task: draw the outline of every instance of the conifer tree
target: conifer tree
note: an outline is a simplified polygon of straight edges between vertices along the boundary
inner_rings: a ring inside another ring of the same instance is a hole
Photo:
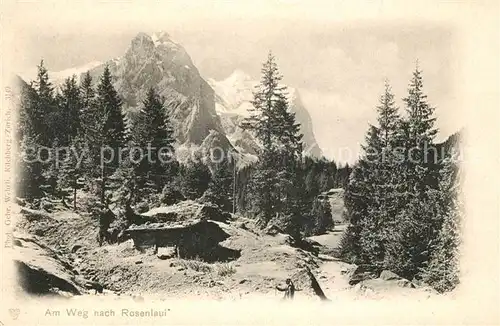
[[[388,83],[386,81],[384,94],[380,97],[380,103],[377,107],[378,117],[377,116],[378,127],[371,126],[369,133],[370,143],[369,148],[365,148],[365,151],[370,151],[367,157],[369,159],[372,189],[371,187],[372,206],[368,208],[368,218],[364,220],[363,227],[361,234],[361,244],[366,251],[367,259],[373,264],[382,266],[385,254],[385,246],[388,240],[388,235],[391,225],[398,222],[393,218],[398,211],[397,193],[399,188],[394,173],[396,166],[395,157],[393,151],[396,144],[396,138],[400,121],[398,110],[394,102],[394,96]]]
[[[347,186],[345,196],[351,226],[345,240],[357,242],[357,245],[350,244],[350,246],[357,251],[345,254],[356,260],[382,266],[384,261],[388,227],[394,219],[391,214],[396,214],[394,199],[397,195],[393,186],[394,179],[394,158],[392,154],[399,125],[399,118],[389,85],[386,83],[384,93],[380,99],[380,103],[377,107],[378,116],[377,120],[378,126],[370,125],[366,138],[366,145],[362,147],[363,155],[356,166]],[[344,251],[349,251],[346,247]],[[343,243],[348,247],[349,244]]]
[[[343,242],[342,255],[346,258],[356,263],[365,262],[370,262],[371,257],[374,253],[373,243],[370,232],[373,231],[371,217],[373,209],[376,205],[376,198],[374,194],[376,178],[376,168],[378,153],[372,150],[380,147],[379,129],[373,126],[371,126],[366,137],[366,145],[363,147],[364,153],[354,168],[346,188],[344,198],[350,224],[346,231]],[[367,236],[371,238],[366,239],[362,238]]]
[[[76,137],[81,132],[81,121],[82,101],[80,97],[80,91],[76,81],[76,76],[74,75],[71,77],[66,79],[62,87],[61,96],[59,102],[59,109],[61,117],[61,122],[58,129],[61,131],[58,138],[62,140],[62,144],[66,145],[70,144],[72,139]]]
[[[150,88],[143,103],[143,107],[139,113],[136,122],[133,127],[132,136],[134,146],[141,148],[143,153],[150,153],[151,160],[145,155],[136,168],[136,173],[138,177],[153,183],[157,192],[162,190],[165,183],[172,181],[173,167],[172,161],[174,158],[174,154],[173,142],[174,144],[173,132],[162,100],[154,88]]]
[[[92,78],[89,72],[86,72],[83,77],[80,86],[80,93],[82,104],[82,110],[84,113],[91,109],[95,104],[95,91],[92,84],[93,83]]]
[[[394,147],[394,141],[398,128],[400,117],[398,113],[398,109],[395,104],[394,99],[394,95],[388,82],[386,80],[384,93],[380,99],[380,103],[377,107],[377,111],[378,115],[377,120],[381,133],[380,138],[383,148],[387,148],[392,145]]]
[[[36,130],[36,119],[37,95],[36,90],[30,85],[25,85],[21,84],[21,89],[19,107],[19,115],[17,121],[17,128],[19,144],[20,146],[22,142],[27,140],[24,137],[25,135],[32,138],[37,135]]]
[[[19,169],[17,170],[18,176],[18,194],[29,199],[40,198],[43,194],[42,187],[46,182],[45,165],[41,162],[47,160],[47,151],[42,151],[41,146],[51,145],[53,135],[52,130],[47,124],[50,122],[55,110],[55,100],[53,94],[53,87],[49,80],[47,71],[42,60],[38,68],[37,78],[28,85],[22,86],[20,104],[20,112],[18,122],[19,155],[17,156]]]
[[[393,203],[396,213],[393,222],[386,234],[391,237],[388,241],[383,266],[405,277],[414,278],[429,260],[432,240],[436,238],[440,228],[441,222],[436,210],[439,205],[436,200],[435,191],[438,186],[438,171],[439,163],[432,157],[434,145],[434,138],[437,132],[434,126],[433,108],[427,103],[426,96],[423,92],[423,83],[421,73],[418,67],[414,71],[408,90],[408,96],[403,99],[406,106],[407,118],[401,122],[396,137],[396,143],[404,148],[403,159],[393,167],[395,188],[393,192],[395,197]]]
[[[277,204],[278,177],[276,173],[276,165],[273,159],[274,156],[272,152],[263,150],[259,156],[259,160],[255,166],[252,172],[249,187],[249,191],[250,195],[248,199],[252,201],[252,212],[260,218],[259,222],[261,226],[266,226],[273,216],[275,216],[275,211]]]
[[[112,77],[108,66],[106,66],[97,88],[97,92],[96,105],[102,117],[105,117],[103,131],[104,145],[113,149],[115,153],[115,158],[110,166],[117,167],[118,165],[118,155],[119,149],[123,147],[126,143],[125,134],[125,117],[122,111],[122,102],[112,84]]]
[[[87,167],[82,171],[89,180],[93,180],[96,178],[101,176],[100,161],[100,155],[101,147],[105,145],[105,135],[104,130],[108,115],[106,112],[102,112],[97,105],[96,93],[93,84],[92,78],[89,72],[86,72],[83,77],[80,85],[81,111],[81,132],[80,141],[86,144],[87,156],[86,158],[88,163]]]
[[[316,235],[325,233],[329,229],[333,228],[334,224],[332,217],[330,204],[326,201],[315,199],[312,203],[311,211],[309,212],[310,220],[308,224],[304,233],[308,236],[312,235]]]
[[[107,182],[107,178],[116,171],[120,164],[120,151],[126,149],[127,140],[125,137],[125,117],[122,111],[122,102],[112,84],[112,77],[108,66],[106,66],[98,84],[95,101],[95,107],[87,116],[95,119],[94,123],[91,127],[87,125],[86,131],[92,131],[86,135],[89,140],[90,152],[94,169],[92,174],[98,179],[100,191],[100,198],[103,204],[106,199],[105,193]],[[112,154],[107,150],[101,150],[108,146],[114,154]]]
[[[61,172],[59,176],[59,185],[62,187],[68,187],[71,189],[72,193],[73,210],[77,210],[77,190],[82,187],[81,178],[83,178],[87,162],[86,157],[88,151],[87,144],[85,144],[79,136],[72,139],[71,145],[69,148],[69,152],[62,164]]]
[[[208,187],[204,195],[207,200],[219,206],[223,210],[229,212],[233,212],[233,177],[233,168],[232,164],[235,164],[235,162],[230,163],[228,159],[224,159],[221,163],[218,163],[215,167],[214,172]]]
[[[254,94],[253,109],[249,118],[245,119],[241,126],[245,129],[253,131],[262,146],[259,156],[259,161],[255,167],[251,182],[251,187],[257,195],[254,199],[254,206],[264,226],[277,214],[281,214],[288,210],[287,206],[292,205],[289,201],[291,197],[287,191],[294,188],[292,175],[302,150],[300,127],[295,121],[295,116],[290,111],[286,97],[286,88],[280,85],[281,77],[274,56],[269,52],[267,61],[263,64],[261,81]]]
[[[282,100],[277,102],[274,111],[274,117],[275,121],[273,129],[274,141],[277,145],[276,152],[277,165],[276,169],[278,181],[277,190],[277,205],[275,209],[279,214],[288,210],[288,214],[292,213],[292,207],[295,207],[297,188],[299,187],[303,189],[304,181],[302,176],[299,171],[300,170],[299,161],[301,157],[302,149],[302,144],[301,140],[303,136],[300,132],[300,124],[296,123],[295,118],[295,114],[291,112],[286,101]]]
[[[40,186],[46,182],[43,173],[43,167],[41,162],[37,158],[36,152],[37,154],[39,147],[36,137],[31,135],[31,133],[24,133],[20,142],[19,153],[16,174],[17,186],[18,184],[17,191],[18,195],[25,198],[30,199],[38,198],[42,196],[42,191]]]
[[[29,114],[30,116],[31,126],[33,130],[33,135],[36,135],[40,145],[51,146],[55,136],[55,131],[58,130],[57,122],[57,110],[53,86],[49,79],[48,72],[44,65],[44,61],[41,60],[38,70],[36,80],[32,82],[32,86],[35,92],[29,94],[35,97],[31,100],[32,106]]]
[[[459,259],[460,233],[464,210],[463,199],[460,190],[460,170],[455,161],[455,153],[453,153],[444,160],[442,168],[440,172],[439,196],[439,209],[437,214],[441,215],[442,225],[436,238],[431,247],[432,250],[429,263],[422,271],[422,281],[430,285],[440,292],[446,292],[454,289],[459,282]]]
[[[285,87],[279,85],[282,78],[274,57],[270,51],[266,60],[261,70],[261,82],[256,86],[256,90],[252,103],[251,116],[245,120],[241,126],[245,129],[252,130],[263,145],[264,150],[271,151],[274,149],[273,128],[278,123],[275,110],[277,106],[286,103]]]
[[[189,199],[196,199],[202,196],[207,189],[209,185],[211,178],[211,174],[209,169],[200,159],[196,159],[181,168],[181,184],[182,192],[185,197]]]
[[[433,157],[434,140],[437,130],[434,126],[435,119],[433,116],[434,108],[429,105],[427,101],[427,97],[423,92],[423,82],[422,73],[417,65],[411,80],[408,91],[408,96],[403,99],[406,105],[406,110],[407,116],[406,122],[408,137],[406,144],[407,150],[406,154],[409,159],[407,166],[406,176],[408,180],[408,185],[422,192],[430,186],[435,188],[437,185],[437,172],[439,168]]]

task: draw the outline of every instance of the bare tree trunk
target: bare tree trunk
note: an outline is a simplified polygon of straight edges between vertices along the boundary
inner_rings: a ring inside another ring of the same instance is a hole
[[[326,296],[324,293],[315,277],[311,271],[308,266],[305,266],[306,271],[311,281],[311,285],[316,295],[323,301],[330,301]]]
[[[105,205],[105,176],[104,163],[102,163],[101,170],[101,203]]]
[[[76,203],[77,195],[77,191],[76,184],[73,190],[73,210],[76,211]]]

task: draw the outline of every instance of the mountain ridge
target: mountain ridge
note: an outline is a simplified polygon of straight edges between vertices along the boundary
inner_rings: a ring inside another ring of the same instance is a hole
[[[123,110],[132,121],[136,116],[148,89],[154,86],[164,99],[164,105],[172,121],[176,143],[176,150],[180,148],[184,151],[201,152],[207,153],[215,148],[221,149],[227,153],[233,149],[255,161],[258,147],[256,140],[248,131],[241,130],[239,126],[243,118],[249,115],[249,111],[252,107],[251,101],[254,87],[258,82],[241,69],[237,69],[223,81],[218,81],[208,78],[203,78],[187,52],[181,44],[173,40],[168,33],[160,31],[152,34],[141,32],[134,37],[123,55],[101,62],[95,61],[90,63],[56,72],[48,72],[53,84],[58,88],[66,78],[76,74],[78,81],[88,71],[92,77],[94,85],[97,84],[105,66],[109,67],[113,80],[113,84],[123,102]],[[309,148],[308,154],[318,157],[322,155],[312,132],[312,121],[300,98],[297,90],[288,87],[291,108],[295,113],[304,135],[305,149]],[[21,77],[26,80],[27,74]]]

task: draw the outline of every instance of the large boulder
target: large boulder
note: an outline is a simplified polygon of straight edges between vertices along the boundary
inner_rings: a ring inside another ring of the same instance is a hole
[[[231,218],[231,214],[227,212],[222,211],[217,205],[209,203],[204,203],[201,207],[198,212],[198,216],[200,219],[215,220],[213,221],[225,222],[229,219]]]
[[[380,275],[380,278],[383,280],[389,281],[392,280],[398,280],[402,279],[400,276],[388,270],[383,270]]]
[[[373,265],[363,264],[358,266],[352,271],[350,276],[349,277],[349,284],[351,285],[355,285],[360,282],[370,279],[375,279],[379,277],[381,273],[381,269],[378,267]]]
[[[409,288],[415,288],[416,286],[414,283],[406,279],[401,277],[393,272],[392,272],[388,270],[383,270],[381,273],[379,278],[384,281],[391,282],[395,284],[400,287]]]

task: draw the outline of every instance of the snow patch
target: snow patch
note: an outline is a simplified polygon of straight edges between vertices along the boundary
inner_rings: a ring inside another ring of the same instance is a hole
[[[155,47],[157,47],[169,41],[170,40],[170,36],[167,32],[161,31],[160,32],[156,32],[151,35],[151,39],[153,40]]]
[[[102,65],[102,62],[98,61],[93,61],[86,64],[80,66],[68,68],[60,71],[48,71],[49,79],[56,87],[62,84],[66,78],[70,77],[75,75],[77,82],[79,82],[80,76],[84,73],[98,66]],[[24,80],[28,83],[36,78],[37,74],[37,69],[30,69],[30,70],[19,74],[23,80]]]

